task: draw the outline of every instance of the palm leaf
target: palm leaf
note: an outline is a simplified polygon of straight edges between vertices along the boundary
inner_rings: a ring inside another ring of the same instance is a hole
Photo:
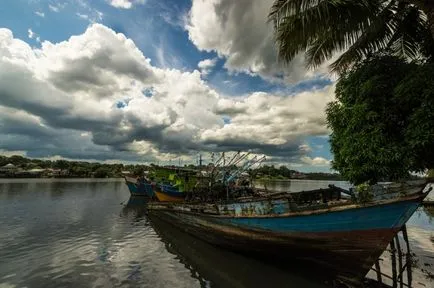
[[[416,59],[421,53],[425,55],[434,54],[434,41],[429,33],[426,16],[410,1],[399,0],[275,0],[269,14],[269,21],[273,22],[275,31],[275,41],[277,46],[279,58],[286,62],[290,62],[298,53],[305,52],[307,66],[313,69],[332,57],[338,52],[345,51],[331,66],[332,71],[339,72],[344,71],[352,65],[374,53],[386,50],[409,59]]]
[[[320,58],[312,57],[316,61],[308,62],[308,66],[315,66],[319,65],[319,59],[324,59],[330,56],[330,51],[334,51],[340,49],[345,49],[354,43],[360,35],[360,31],[366,29],[370,24],[378,9],[377,0],[363,1],[339,0],[320,0],[312,1],[289,0],[285,1],[277,1],[273,7],[270,16],[274,21],[276,33],[276,40],[280,58],[287,62],[291,61],[298,53],[303,52],[313,44],[314,47],[310,54],[318,56]],[[321,47],[328,48],[320,50]],[[311,53],[316,50],[318,53]]]
[[[395,55],[404,57],[408,59],[416,59],[420,55],[421,45],[423,41],[423,35],[429,32],[426,25],[426,17],[416,7],[412,6],[402,7],[400,7],[401,11],[397,12],[394,20],[396,23],[396,30],[388,46],[389,46]]]

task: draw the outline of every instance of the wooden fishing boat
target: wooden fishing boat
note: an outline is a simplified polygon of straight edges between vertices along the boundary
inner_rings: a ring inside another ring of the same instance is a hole
[[[142,196],[150,198],[155,198],[154,188],[152,184],[148,181],[147,181],[143,178],[138,178],[140,177],[135,178],[127,176],[125,176],[125,181],[132,196]]]
[[[184,193],[180,191],[174,186],[170,184],[157,184],[155,188],[155,194],[158,200],[162,202],[183,202],[185,198],[185,193]]]
[[[391,197],[376,197],[368,203],[359,203],[353,199],[344,199],[340,197],[341,191],[335,187],[291,194],[284,193],[259,197],[246,197],[222,203],[148,203],[148,213],[210,243],[253,256],[291,261],[299,259],[315,263],[336,273],[340,278],[357,283],[363,278],[396,234],[413,214],[427,194],[424,190],[425,185],[413,185],[405,184],[400,189],[396,187],[391,190],[399,196]]]
[[[155,195],[158,200],[164,202],[181,202],[185,200],[186,195],[185,191],[191,191],[198,182],[196,175],[198,171],[190,169],[181,168],[177,167],[154,167],[149,176],[149,178],[157,183],[154,188]]]

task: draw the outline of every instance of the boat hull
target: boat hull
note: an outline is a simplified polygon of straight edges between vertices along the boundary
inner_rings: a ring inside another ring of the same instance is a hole
[[[332,211],[298,215],[294,214],[280,215],[241,216],[209,215],[191,212],[186,209],[171,209],[151,204],[148,208],[150,215],[157,217],[195,236],[213,244],[256,257],[286,261],[291,261],[295,258],[317,264],[334,273],[342,278],[356,282],[363,278],[393,238],[417,208],[421,201],[421,197],[414,197],[410,199],[366,207],[354,207],[339,211]]]
[[[142,182],[141,182],[134,178],[129,177],[125,177],[125,181],[131,195],[132,196],[141,196],[149,198],[153,198],[155,196],[152,185],[150,183]]]
[[[160,184],[156,186],[155,194],[156,196],[159,201],[164,202],[183,202],[185,198],[185,193],[179,191],[171,185],[164,184]]]
[[[184,200],[184,195],[171,195],[167,193],[156,191],[155,190],[155,194],[158,200],[162,202],[183,202]],[[176,194],[180,194],[182,193],[178,193]]]

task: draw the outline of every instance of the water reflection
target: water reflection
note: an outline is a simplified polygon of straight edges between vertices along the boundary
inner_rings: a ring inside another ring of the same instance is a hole
[[[432,205],[427,206],[429,205],[425,206],[424,205],[423,209],[426,214],[429,218],[431,224],[433,224],[434,212],[434,206]]]
[[[123,181],[82,179],[23,179],[11,180],[0,179],[0,287],[185,287],[322,287],[327,286],[322,277],[317,277],[317,270],[297,267],[298,263],[288,259],[288,265],[283,266],[266,263],[209,245],[157,219],[148,219],[142,198],[129,198],[129,192]],[[428,222],[427,213],[422,207],[411,220],[413,226],[409,233],[419,259],[421,269],[433,271],[431,264],[434,259],[434,247],[430,239],[434,230],[433,224]],[[433,287],[424,274],[413,283],[423,283],[427,287]],[[300,187],[313,186],[312,182],[291,184],[291,190]],[[329,185],[322,181],[319,185]]]
[[[279,267],[271,265],[273,263],[267,263],[215,247],[183,232],[171,225],[155,217],[149,217],[149,223],[161,239],[168,251],[176,256],[177,260],[190,270],[191,277],[197,279],[202,287],[281,287],[284,282],[284,287],[327,287],[323,278],[315,279],[312,275],[313,269],[302,270],[298,267],[296,273],[292,273],[288,268],[296,269],[295,265],[287,264]],[[122,215],[129,215],[133,214],[137,217],[145,217],[146,210],[137,199],[130,199],[122,211]],[[310,278],[305,276],[310,275]]]
[[[144,218],[146,213],[146,208],[147,198],[143,197],[138,196],[138,197],[131,196],[128,201],[123,208],[121,214],[122,217],[124,217],[136,220],[140,220]]]
[[[176,259],[191,271],[191,277],[197,279],[202,287],[280,287],[282,283],[289,283],[287,287],[337,287],[338,283],[330,275],[319,273],[322,267],[315,267],[298,262],[294,263],[289,258],[287,263],[280,263],[266,262],[242,255],[213,246],[194,237],[184,232],[170,224],[154,216],[148,216],[150,225],[161,239],[168,251],[176,256]],[[403,273],[404,285],[414,279],[412,287],[424,287],[419,285],[425,281],[431,282],[430,263],[426,262],[423,251],[416,249],[420,258],[413,253],[407,255],[406,244],[402,238],[402,232],[398,236],[402,253],[403,262],[398,263],[399,253],[389,247],[382,256],[380,262],[383,283],[396,287],[400,284],[397,276],[393,281],[389,278],[393,276],[391,258],[395,258],[396,271]],[[124,215],[135,215],[135,217],[146,218],[145,200],[141,199],[130,198],[123,210]],[[378,287],[377,276],[373,269],[368,275],[364,282],[365,287]],[[412,236],[418,235],[414,229],[409,229]],[[412,265],[420,260],[423,265]],[[410,280],[407,280],[407,275],[410,275]],[[409,265],[404,264],[409,260]]]

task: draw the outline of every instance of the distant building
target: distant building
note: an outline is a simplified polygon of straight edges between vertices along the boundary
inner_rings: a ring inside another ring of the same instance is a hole
[[[297,172],[293,172],[291,175],[291,178],[296,179],[305,179],[307,176],[303,173],[299,172],[295,171]]]
[[[30,175],[35,177],[40,176],[45,172],[45,169],[38,168],[34,168],[34,169],[27,170],[26,172],[30,174]]]
[[[18,167],[11,163],[7,164],[2,167],[0,167],[0,172],[13,172],[17,170],[18,168]]]
[[[10,177],[14,175],[18,170],[18,167],[11,163],[8,164],[1,167],[0,168],[0,177]]]
[[[48,168],[50,169],[46,169],[45,172],[48,177],[60,177],[67,176],[69,175],[69,171],[65,169],[64,170],[60,169],[56,169]]]

